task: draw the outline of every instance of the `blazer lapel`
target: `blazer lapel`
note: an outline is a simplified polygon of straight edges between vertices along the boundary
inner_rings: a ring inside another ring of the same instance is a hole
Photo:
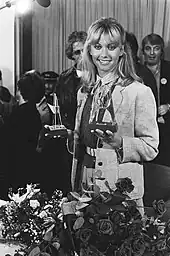
[[[116,113],[121,105],[123,101],[123,90],[126,88],[121,86],[122,85],[117,85],[114,90],[112,94],[112,99],[114,108],[114,112]]]

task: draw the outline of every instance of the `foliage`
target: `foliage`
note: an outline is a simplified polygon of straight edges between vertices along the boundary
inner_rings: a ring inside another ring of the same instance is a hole
[[[86,256],[94,255],[95,256],[119,256],[166,255],[170,255],[170,220],[166,224],[160,220],[166,210],[164,200],[153,201],[153,207],[147,209],[147,214],[142,217],[135,201],[130,199],[129,194],[133,189],[133,184],[129,178],[124,178],[117,181],[115,191],[105,192],[101,192],[91,195],[88,190],[82,193],[70,192],[65,199],[59,190],[54,191],[52,198],[48,199],[46,194],[40,192],[36,185],[27,185],[26,189],[19,189],[17,195],[11,191],[9,195],[10,201],[0,207],[0,215],[2,235],[5,240],[10,240],[17,241],[25,245],[25,248],[18,251],[15,255],[33,256],[37,255],[42,256],[69,256],[73,255]]]

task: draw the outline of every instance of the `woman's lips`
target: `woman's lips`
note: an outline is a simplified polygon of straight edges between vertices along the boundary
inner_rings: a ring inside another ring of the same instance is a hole
[[[106,65],[110,63],[110,60],[99,60],[99,61],[102,65]]]

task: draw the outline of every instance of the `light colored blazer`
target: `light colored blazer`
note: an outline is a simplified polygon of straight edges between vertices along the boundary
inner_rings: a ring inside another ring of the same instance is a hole
[[[138,199],[143,197],[144,191],[143,166],[143,161],[149,161],[154,159],[158,153],[159,134],[156,119],[156,103],[152,92],[150,88],[136,81],[125,87],[122,87],[121,84],[116,85],[115,89],[113,90],[112,97],[115,116],[118,126],[118,132],[123,139],[123,158],[120,164],[118,162],[115,150],[108,146],[108,144],[104,144],[102,148],[96,148],[96,169],[100,169],[109,183],[110,187],[114,189],[115,183],[118,178],[126,177],[130,177],[135,187],[133,191],[130,193],[130,197],[134,199]],[[82,114],[88,94],[82,93],[80,89],[77,96],[78,98],[78,105],[75,126],[74,150],[72,172],[72,178],[71,176],[73,190],[76,190],[76,175],[81,171],[79,161],[77,154],[79,146],[79,133]],[[110,121],[110,113],[106,111],[102,121]],[[103,162],[102,166],[97,163]]]

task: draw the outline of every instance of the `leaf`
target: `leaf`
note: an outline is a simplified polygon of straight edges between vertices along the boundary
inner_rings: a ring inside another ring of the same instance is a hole
[[[58,251],[60,247],[60,243],[58,242],[53,242],[52,244]]]
[[[35,256],[40,255],[40,251],[41,252],[39,247],[37,246],[32,250],[31,251],[28,256]]]
[[[78,217],[80,218],[77,218],[73,226],[73,229],[76,230],[81,228],[84,223],[84,218],[82,217]]]
[[[76,206],[76,210],[79,210],[84,208],[88,206],[90,204],[78,202]]]
[[[88,202],[92,200],[92,198],[91,197],[87,197],[84,193],[82,196],[82,197],[79,198],[79,201],[82,203]]]
[[[55,226],[55,224],[53,224],[47,229],[46,233],[47,231],[47,233],[52,231]]]
[[[46,232],[43,239],[46,241],[51,241],[51,240],[53,236],[53,234],[52,230],[50,230]],[[53,226],[53,225],[52,224],[52,226]],[[50,226],[50,228],[51,228],[51,227]]]
[[[78,200],[79,200],[80,196],[77,192],[70,192],[71,195]]]

